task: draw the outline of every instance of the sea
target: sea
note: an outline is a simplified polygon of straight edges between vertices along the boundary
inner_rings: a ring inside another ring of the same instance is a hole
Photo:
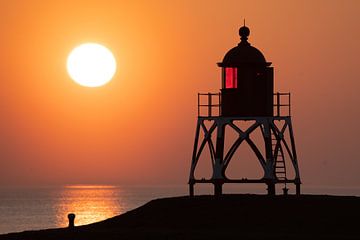
[[[76,214],[75,225],[84,225],[100,221],[127,212],[140,206],[153,199],[188,195],[188,190],[187,185],[183,185],[149,186],[125,186],[103,185],[75,185],[44,187],[4,187],[0,188],[0,234],[12,232],[19,232],[27,230],[33,230],[54,228],[67,227],[68,223],[67,215],[70,213]],[[329,187],[319,186],[302,186],[302,193],[309,194],[344,195],[360,196],[360,188]],[[266,190],[264,185],[255,186],[253,185],[224,185],[224,193],[238,193],[265,194]],[[204,195],[212,194],[212,188],[208,185],[195,185],[195,194]]]

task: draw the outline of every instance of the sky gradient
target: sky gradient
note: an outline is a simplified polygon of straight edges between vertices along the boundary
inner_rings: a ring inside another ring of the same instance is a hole
[[[359,69],[360,41],[359,15],[360,1],[212,1],[99,1],[66,1],[15,0],[0,2],[0,100],[0,185],[101,184],[176,184],[187,182],[195,132],[197,112],[197,92],[218,92],[221,86],[220,70],[216,65],[228,50],[239,42],[238,30],[244,18],[251,31],[249,42],[263,52],[267,61],[272,62],[275,70],[275,91],[292,92],[292,117],[301,175],[303,184],[352,187],[360,187],[359,119],[360,87]],[[118,67],[115,77],[109,84],[99,88],[85,88],[73,82],[66,72],[66,58],[74,47],[85,42],[96,42],[105,45],[114,53]],[[248,164],[249,171],[256,165]]]

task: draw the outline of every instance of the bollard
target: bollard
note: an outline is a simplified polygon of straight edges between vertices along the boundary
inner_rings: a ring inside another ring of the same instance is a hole
[[[74,222],[75,218],[75,214],[73,213],[69,213],[68,216],[69,223],[68,227],[70,228],[74,228],[75,227]]]

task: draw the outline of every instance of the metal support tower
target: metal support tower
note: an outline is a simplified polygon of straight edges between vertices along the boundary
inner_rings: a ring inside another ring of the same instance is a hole
[[[221,94],[199,94],[198,101],[198,116],[189,180],[189,192],[190,196],[194,196],[194,185],[198,183],[209,183],[214,185],[214,195],[219,197],[222,193],[222,186],[226,183],[263,183],[267,185],[267,191],[269,195],[275,195],[275,184],[284,184],[283,193],[287,194],[288,190],[286,184],[291,183],[295,184],[296,188],[296,194],[300,196],[300,176],[290,112],[290,93],[277,93],[273,95],[277,98],[274,105],[276,114],[271,117],[222,117],[219,108],[221,104]],[[235,153],[241,144],[248,144],[252,151],[256,156],[263,171],[263,177],[259,179],[231,179],[226,176],[226,171]],[[197,179],[195,173],[200,157],[204,152],[206,145],[209,152],[212,169],[212,176],[208,179]],[[224,152],[224,144],[226,140],[226,129],[230,128],[235,130],[238,136],[230,145],[229,151]],[[251,138],[253,133],[257,128],[261,130],[262,139],[258,139],[265,148],[263,152],[259,147],[260,143]],[[254,123],[245,129],[241,129],[238,123],[243,121],[251,121]],[[289,179],[286,174],[289,167],[294,169],[294,178]],[[207,104],[200,104],[200,95],[207,95]],[[288,96],[288,104],[281,104],[280,97],[285,95]],[[280,111],[282,107],[288,107],[288,112],[283,116]],[[213,104],[212,97],[219,96],[218,104]],[[288,156],[291,166],[285,166],[285,156]],[[201,108],[207,109],[207,114],[201,116]],[[205,121],[211,122],[210,126],[206,126]],[[218,116],[213,116],[213,112],[218,112]]]

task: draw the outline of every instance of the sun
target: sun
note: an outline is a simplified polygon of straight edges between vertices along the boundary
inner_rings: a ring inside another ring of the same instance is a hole
[[[74,48],[69,55],[67,61],[67,70],[71,78],[77,83],[82,86],[89,87],[99,87],[104,85],[110,81],[113,77],[116,71],[116,61],[114,56],[110,50],[104,46],[100,44],[96,43],[84,43]]]

